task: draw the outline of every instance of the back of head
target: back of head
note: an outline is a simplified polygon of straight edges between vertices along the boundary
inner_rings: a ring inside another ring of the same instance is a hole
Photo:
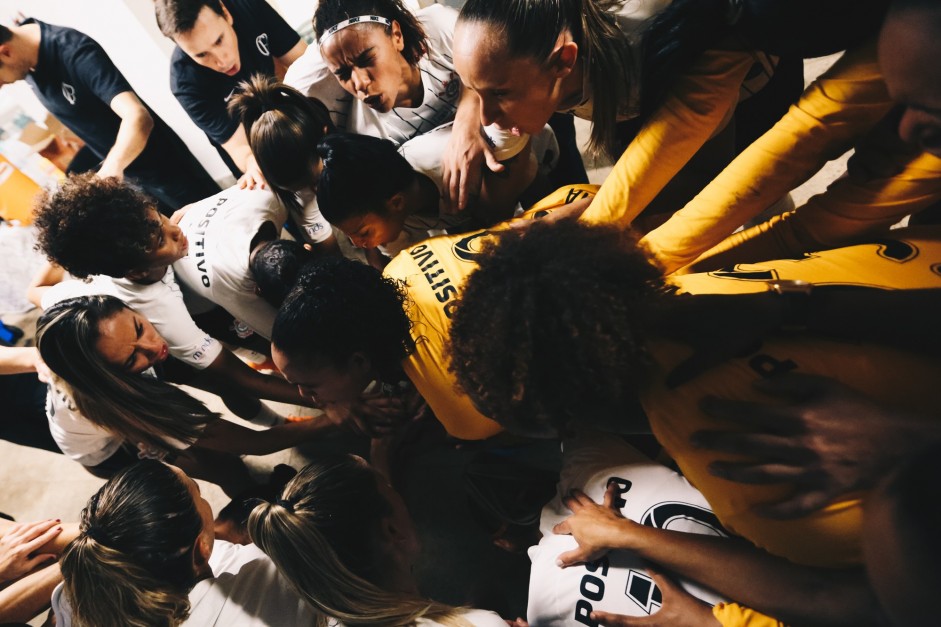
[[[259,290],[259,295],[276,309],[280,307],[295,284],[303,266],[314,259],[314,255],[299,242],[290,240],[278,239],[268,242],[258,250],[250,260],[250,270]]]
[[[553,224],[535,223],[525,231],[509,230],[500,233],[475,260],[479,267],[468,277],[451,323],[451,367],[460,383],[482,412],[512,431],[544,436],[579,418],[597,421],[622,419],[628,409],[634,407],[638,384],[643,381],[647,360],[638,304],[663,288],[662,274],[638,247],[634,234],[614,227],[589,227],[569,220]]]
[[[364,135],[337,133],[326,136],[317,148],[323,167],[317,189],[318,205],[324,218],[330,223],[338,225],[351,217],[372,213],[383,214],[386,201],[397,193],[406,189],[412,184],[416,175],[408,161],[399,154],[394,144],[387,140]]]
[[[542,63],[549,59],[562,33],[569,31],[579,50],[579,55],[589,63],[587,70],[592,88],[593,108],[589,148],[594,152],[605,152],[613,157],[617,157],[616,120],[620,111],[629,98],[634,77],[632,54],[627,38],[623,36],[616,22],[614,13],[624,4],[624,0],[468,0],[460,11],[459,22],[486,23],[494,32],[494,37],[504,45],[510,58],[527,57]]]
[[[163,35],[172,39],[179,34],[185,34],[192,30],[203,7],[207,7],[220,16],[224,14],[221,0],[155,0],[155,14],[157,23]]]
[[[101,274],[119,278],[146,265],[148,252],[153,247],[160,225],[153,201],[134,187],[115,178],[100,178],[94,173],[71,175],[55,192],[45,191],[39,199],[34,216],[34,223],[38,231],[38,248],[52,261],[63,267],[74,276],[83,278],[90,275]]]
[[[371,267],[349,259],[338,258],[319,260],[307,265],[277,314],[272,333],[272,344],[292,359],[303,361],[316,357],[329,359],[333,364],[343,364],[354,352],[364,352],[380,372],[396,371],[401,361],[415,348],[410,333],[411,324],[405,310],[406,294],[402,285]]]
[[[318,4],[313,19],[314,32],[318,41],[323,42],[324,33],[329,29],[349,19],[367,15],[374,15],[398,22],[403,34],[404,48],[401,52],[410,65],[416,65],[426,50],[426,38],[424,30],[418,20],[404,5],[401,0],[321,0]]]
[[[188,489],[170,467],[152,460],[144,460],[117,473],[90,499],[81,516],[80,535],[67,546],[60,561],[66,595],[72,610],[73,624],[77,627],[168,627],[180,624],[189,613],[188,593],[194,584],[193,549],[203,527],[203,522]]]
[[[0,44],[8,42],[12,37],[12,31],[7,27],[1,24],[0,25]]]
[[[333,124],[325,106],[317,100],[307,97],[273,77],[256,74],[248,81],[242,82],[228,104],[230,115],[241,120],[253,154],[266,180],[286,205],[296,206],[293,190],[309,187],[316,158],[315,148]]]
[[[249,532],[254,542],[269,556],[305,599],[322,613],[321,626],[331,619],[352,625],[410,626],[420,615],[432,618],[449,613],[450,609],[424,600],[383,589],[385,555],[380,537],[382,520],[392,514],[391,506],[378,489],[379,475],[361,459],[350,455],[338,455],[325,458],[304,468],[287,485],[277,503],[265,503],[256,507],[249,519]]]
[[[181,389],[154,378],[128,373],[105,362],[95,348],[101,323],[127,308],[122,301],[110,296],[83,296],[62,301],[46,310],[38,320],[36,340],[41,357],[51,370],[67,384],[73,400],[82,415],[95,424],[121,436],[133,443],[144,443],[160,451],[172,450],[165,438],[192,441],[198,437],[206,423],[218,416]]]

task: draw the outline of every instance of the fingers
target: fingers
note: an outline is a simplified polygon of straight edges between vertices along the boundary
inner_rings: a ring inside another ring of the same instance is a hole
[[[488,146],[484,151],[484,156],[486,167],[492,172],[497,173],[502,172],[506,169],[504,165],[498,161],[492,149]]]
[[[559,555],[556,561],[557,566],[564,568],[579,564],[585,563],[589,561],[591,556],[587,554],[580,548],[574,550],[565,552]]]
[[[813,452],[802,446],[799,438],[766,433],[750,433],[711,431],[701,431],[693,434],[690,439],[691,443],[700,448],[721,452],[747,456],[755,459],[785,461],[791,464],[814,462],[817,457]]]
[[[50,520],[37,523],[33,523],[32,527],[24,537],[25,544],[23,546],[26,551],[30,553],[40,548],[52,540],[62,532],[62,528],[59,520]]]
[[[655,622],[654,616],[632,617],[600,611],[592,611],[590,615],[591,619],[598,624],[610,627],[625,627],[651,625]]]
[[[571,535],[572,533],[570,525],[568,524],[569,518],[553,526],[553,533],[557,535]]]
[[[603,506],[606,508],[612,509],[620,515],[620,509],[616,506],[618,491],[618,486],[613,479],[608,481],[603,499]]]
[[[563,503],[574,513],[576,513],[585,507],[591,505],[597,505],[594,501],[580,490],[575,489],[569,492],[569,494],[562,499]]]
[[[800,422],[788,408],[760,403],[722,399],[711,396],[707,396],[700,401],[700,409],[711,417],[738,423],[746,426],[753,430],[783,435],[792,435],[800,431]]]
[[[795,372],[789,372],[766,379],[760,379],[754,383],[754,387],[767,394],[797,402],[806,401],[836,387],[840,387],[839,383],[827,377]]]
[[[739,483],[761,485],[791,482],[804,478],[808,475],[808,470],[804,466],[775,463],[751,463],[716,461],[709,465],[709,473],[720,478]]]

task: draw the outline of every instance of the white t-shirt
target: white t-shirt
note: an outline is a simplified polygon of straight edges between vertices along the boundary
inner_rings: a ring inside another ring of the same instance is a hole
[[[256,284],[249,269],[251,242],[265,222],[272,222],[279,234],[287,218],[287,211],[276,195],[269,191],[243,189],[233,186],[215,195],[195,203],[182,218],[179,225],[189,242],[189,255],[173,263],[173,267],[189,306],[192,297],[215,303],[263,337],[270,339],[276,310],[256,294]]]
[[[506,627],[507,623],[496,613],[484,610],[474,609],[470,609],[460,614],[461,617],[475,627]],[[424,618],[420,618],[414,622],[417,627],[443,627],[443,624],[431,619]],[[332,624],[336,627],[345,627],[345,623],[337,622]]]
[[[447,123],[408,141],[399,147],[398,151],[409,163],[415,171],[429,178],[434,184],[441,198],[448,196],[448,191],[444,184],[442,156],[452,131],[453,123]],[[422,214],[413,214],[406,219],[402,231],[397,239],[380,247],[385,254],[392,257],[408,247],[425,239],[447,233],[449,229],[469,228],[471,218],[465,214],[446,214],[438,212],[432,215]],[[554,132],[547,124],[541,132],[532,138],[530,150],[539,170],[544,174],[548,174],[558,161],[559,149]],[[488,135],[498,160],[505,161],[517,156],[527,147],[530,135],[515,136],[508,132],[501,131],[495,138]]]
[[[80,414],[69,394],[58,385],[50,384],[46,404],[46,412],[51,435],[59,448],[68,457],[85,466],[95,466],[103,462],[116,453],[123,443],[122,438],[92,423]]]
[[[555,564],[559,555],[579,546],[571,536],[553,534],[552,528],[572,514],[562,503],[561,496],[573,489],[580,489],[596,502],[602,502],[609,479],[617,481],[621,492],[619,506],[624,517],[649,526],[683,532],[722,536],[726,534],[702,495],[680,475],[650,460],[619,438],[606,435],[584,433],[564,445],[563,467],[557,495],[542,511],[540,527],[543,536],[539,544],[528,549],[532,564],[528,608],[528,621],[533,627],[590,624],[590,611],[598,610],[630,616],[644,616],[655,613],[662,604],[661,592],[644,569],[644,562],[630,551],[613,551],[603,558],[590,564],[560,568]],[[681,584],[687,591],[707,603],[714,604],[723,600],[712,592],[682,579]]]
[[[279,574],[273,562],[255,545],[236,545],[216,539],[209,562],[214,578],[199,581],[189,594],[191,614],[181,625],[192,627],[207,627],[215,625],[222,627],[277,627],[313,625],[315,612],[294,590],[287,580]],[[63,591],[63,584],[59,584],[52,594],[52,607],[60,627],[71,627],[71,610]]]
[[[176,281],[172,267],[168,267],[167,271],[160,281],[149,284],[141,284],[122,279],[115,279],[104,276],[94,276],[91,281],[67,280],[53,286],[44,293],[41,304],[43,309],[47,309],[56,303],[69,298],[91,295],[110,295],[118,298],[131,308],[148,319],[167,343],[172,356],[198,369],[205,369],[221,354],[223,347],[219,342],[200,329],[193,320],[184,302],[182,293]]]

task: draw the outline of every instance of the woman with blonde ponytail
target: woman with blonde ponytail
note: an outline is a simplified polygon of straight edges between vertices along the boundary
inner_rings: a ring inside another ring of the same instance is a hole
[[[68,545],[60,562],[64,583],[53,592],[53,607],[59,627],[160,627],[222,625],[229,627],[251,627],[313,624],[313,611],[293,592],[270,561],[253,545],[241,546],[214,539],[212,511],[193,480],[177,468],[152,460],[144,460],[119,472],[92,497],[82,513],[79,536]]]
[[[287,484],[278,502],[259,504],[250,516],[248,525],[251,538],[272,560],[300,594],[318,611],[316,626],[323,627],[336,624],[393,627],[445,625],[456,627],[505,627],[505,622],[492,612],[452,607],[422,598],[411,570],[420,547],[404,503],[385,478],[361,458],[349,454],[325,459],[304,468]]]

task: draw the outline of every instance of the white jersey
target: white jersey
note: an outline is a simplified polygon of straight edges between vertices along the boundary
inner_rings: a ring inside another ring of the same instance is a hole
[[[96,275],[89,281],[70,280],[64,281],[48,289],[42,297],[42,308],[47,309],[56,303],[69,298],[90,295],[109,295],[117,297],[129,307],[148,319],[167,343],[171,355],[197,369],[205,369],[221,354],[223,347],[219,342],[200,329],[193,320],[184,303],[182,292],[176,281],[172,267],[168,267],[167,271],[160,280],[150,284],[141,284],[126,280]]]
[[[230,627],[280,627],[292,625],[313,625],[316,613],[294,590],[290,583],[280,575],[271,559],[253,544],[242,546],[216,539],[209,562],[214,577],[198,582],[188,595],[191,605],[190,616],[181,626],[200,627],[215,625]],[[71,627],[71,609],[64,594],[63,584],[58,585],[52,595],[52,605],[59,627]]]
[[[336,126],[341,130],[388,139],[399,145],[412,138],[453,120],[461,92],[461,81],[453,67],[452,52],[453,33],[458,13],[454,8],[434,4],[414,13],[426,32],[427,52],[418,62],[424,89],[424,98],[419,106],[412,108],[394,108],[384,113],[377,112],[344,90],[326,66],[318,45],[309,46],[303,55],[290,66],[285,77],[285,83],[312,97],[319,99],[326,105]]]
[[[46,405],[46,412],[51,435],[59,448],[69,458],[85,466],[97,466],[115,454],[124,442],[122,438],[92,423],[79,412],[71,398],[61,385],[50,384]]]
[[[415,171],[431,180],[441,198],[447,197],[449,192],[444,183],[442,156],[451,135],[453,124],[448,123],[412,139],[400,146],[398,150]],[[380,247],[385,254],[392,257],[408,247],[428,238],[444,234],[450,229],[465,229],[471,226],[471,217],[465,214],[443,214],[437,211],[434,215],[414,214],[406,218],[402,231],[396,240]],[[540,171],[545,175],[557,164],[559,152],[558,144],[553,130],[547,124],[542,132],[532,138],[530,151]],[[515,157],[526,149],[530,139],[529,135],[515,136],[502,130],[498,136],[487,135],[499,161],[506,161]]]
[[[256,294],[256,284],[249,269],[251,243],[264,223],[271,222],[279,234],[287,218],[287,211],[276,195],[269,191],[241,189],[234,186],[192,205],[178,224],[189,241],[189,255],[173,263],[173,267],[188,305],[193,297],[219,305],[237,319],[265,338],[270,339],[276,310]]]
[[[562,569],[555,563],[560,554],[578,547],[572,536],[553,534],[553,527],[572,515],[562,503],[561,496],[573,489],[580,489],[596,502],[601,503],[609,481],[615,481],[619,487],[618,506],[625,517],[649,526],[683,532],[722,536],[726,534],[702,495],[680,475],[650,460],[620,439],[609,435],[582,434],[564,445],[563,467],[557,496],[542,510],[540,529],[543,536],[539,544],[528,549],[532,564],[528,608],[528,622],[534,627],[582,624],[595,625],[589,614],[597,610],[629,616],[644,616],[656,613],[662,604],[661,592],[646,572],[643,560],[628,551],[614,551],[592,563]],[[711,605],[723,600],[710,591],[681,579],[681,585],[695,596]]]
[[[500,616],[493,612],[484,610],[474,609],[468,609],[460,613],[460,617],[474,627],[506,627],[507,623]],[[442,623],[426,618],[419,618],[415,622],[416,627],[443,627]],[[335,627],[345,627],[344,623],[338,621],[330,623]]]

